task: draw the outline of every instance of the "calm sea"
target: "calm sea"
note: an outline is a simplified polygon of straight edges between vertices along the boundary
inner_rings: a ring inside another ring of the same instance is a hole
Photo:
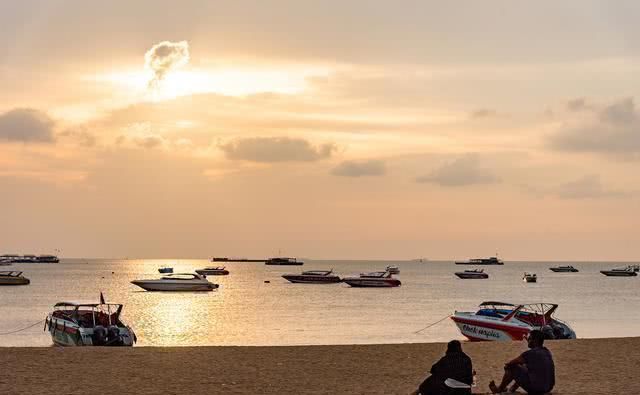
[[[201,293],[172,293],[146,292],[131,284],[130,280],[158,277],[158,267],[173,266],[175,272],[192,272],[209,264],[207,260],[67,260],[57,264],[17,264],[0,270],[21,270],[32,281],[29,286],[0,287],[0,333],[18,329],[43,319],[55,303],[61,301],[97,301],[102,290],[108,301],[124,304],[124,319],[136,332],[139,346],[365,344],[445,341],[461,337],[454,324],[448,319],[418,334],[414,332],[458,310],[474,310],[480,301],[493,300],[512,302],[550,302],[560,304],[556,316],[570,323],[580,338],[630,336],[640,336],[640,277],[612,278],[601,275],[598,270],[628,265],[619,263],[570,263],[580,269],[579,273],[553,273],[547,269],[557,264],[549,262],[508,262],[503,266],[488,266],[484,269],[492,276],[487,280],[459,280],[452,273],[469,267],[455,265],[451,262],[365,261],[307,261],[304,266],[266,266],[260,263],[228,263],[229,276],[209,276],[210,280],[221,285],[218,291]],[[382,270],[392,264],[400,266],[402,286],[394,289],[360,289],[341,284],[319,285],[292,284],[281,278],[281,274],[316,269],[333,269],[341,275],[357,274],[364,271]],[[0,346],[46,346],[51,344],[49,335],[38,325],[28,330],[10,335],[0,335]],[[527,284],[522,281],[523,271],[537,272],[538,284]]]

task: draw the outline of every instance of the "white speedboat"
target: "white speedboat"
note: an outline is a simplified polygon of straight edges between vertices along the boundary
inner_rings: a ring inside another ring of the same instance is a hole
[[[456,311],[451,317],[463,335],[473,341],[500,341],[523,340],[531,330],[537,329],[542,331],[548,339],[575,339],[576,335],[569,325],[552,316],[559,305],[555,304],[544,303],[526,304],[513,304],[501,302],[488,301],[480,304],[480,309],[475,312],[462,312]]]
[[[122,304],[106,303],[101,293],[100,303],[85,304],[66,302],[60,302],[54,305],[54,311],[49,313],[45,321],[45,329],[49,331],[54,344],[60,346],[132,346],[137,340],[136,336],[132,329],[121,320]]]
[[[634,277],[638,275],[638,273],[627,267],[627,268],[614,269],[608,270],[601,270],[600,272],[606,276],[621,277]]]
[[[211,291],[218,288],[220,285],[209,282],[204,275],[190,273],[180,273],[176,274],[169,274],[158,279],[135,280],[130,282],[148,291]]]
[[[382,272],[363,273],[358,277],[347,277],[343,278],[343,281],[352,287],[397,287],[401,285],[401,281],[397,279],[392,277],[392,274],[387,271],[380,271]]]
[[[537,281],[537,275],[534,273],[525,272],[523,275],[523,281],[529,283],[536,283]]]
[[[196,270],[196,273],[203,275],[228,275],[230,272],[223,266],[217,266],[215,267],[209,267],[202,269]]]

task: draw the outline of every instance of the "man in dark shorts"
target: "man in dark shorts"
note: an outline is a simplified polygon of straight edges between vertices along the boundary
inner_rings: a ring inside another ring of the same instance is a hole
[[[432,367],[430,371],[431,375],[423,381],[419,388],[414,394],[429,395],[456,394],[471,394],[471,389],[466,389],[452,390],[444,383],[448,379],[452,379],[465,384],[471,385],[473,381],[473,377],[472,360],[462,351],[461,342],[454,340],[448,343],[445,355],[437,362]]]
[[[534,330],[529,333],[528,340],[528,345],[530,349],[511,361],[505,364],[505,373],[499,387],[492,380],[489,386],[493,394],[498,393],[505,392],[509,384],[513,381],[516,383],[510,388],[511,392],[515,392],[519,386],[529,394],[544,394],[552,390],[555,384],[555,368],[551,353],[544,345],[544,334],[538,330]]]

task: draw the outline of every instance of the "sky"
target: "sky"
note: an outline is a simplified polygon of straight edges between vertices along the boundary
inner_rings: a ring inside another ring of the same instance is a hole
[[[500,1],[299,1],[111,1],[107,2],[26,0],[0,3],[0,202],[3,225],[0,229],[0,253],[51,253],[58,250],[65,257],[116,257],[181,258],[217,256],[265,257],[279,254],[323,259],[455,259],[499,254],[505,260],[640,260],[640,25],[640,2],[579,0],[526,2]]]

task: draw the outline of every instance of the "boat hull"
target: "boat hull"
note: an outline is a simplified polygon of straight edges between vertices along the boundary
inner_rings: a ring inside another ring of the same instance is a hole
[[[92,337],[93,329],[89,328],[82,328],[72,322],[54,317],[49,315],[47,319],[45,327],[50,334],[54,345],[62,347],[94,346]],[[135,341],[135,335],[130,327],[118,327],[119,333],[121,340],[116,346],[130,347],[134,345]]]
[[[30,280],[26,278],[20,277],[18,278],[0,278],[0,286],[11,286],[26,285],[30,284]]]
[[[292,283],[309,284],[330,284],[339,283],[343,280],[338,276],[314,276],[292,275],[283,275],[282,277],[288,281]]]
[[[221,275],[229,275],[230,272],[227,270],[214,270],[216,271],[210,270],[196,270],[196,274],[197,273],[201,275],[211,275],[216,276],[216,275],[220,276]]]
[[[458,327],[461,333],[471,341],[506,341],[521,340],[525,338],[531,330],[529,326],[514,325],[504,322],[485,322],[471,318],[463,318],[453,315],[452,319]]]
[[[548,269],[552,271],[552,272],[561,273],[577,272],[580,270],[576,269],[567,269],[553,268]]]
[[[466,273],[458,272],[454,274],[461,279],[485,279],[489,278],[489,275],[485,273]]]
[[[607,276],[618,277],[633,277],[638,275],[637,272],[631,271],[600,271],[603,275]]]
[[[523,281],[527,283],[536,283],[537,281],[537,279],[535,278],[523,278]]]
[[[401,281],[397,279],[391,278],[382,278],[378,279],[374,278],[346,278],[342,281],[353,287],[361,288],[367,287],[378,288],[382,288],[397,287],[401,285]]]
[[[180,283],[166,283],[162,282],[150,281],[138,280],[140,281],[132,281],[132,284],[136,285],[139,287],[148,291],[182,292],[187,291],[212,291],[218,288],[218,284],[206,283],[188,283],[184,282]]]

